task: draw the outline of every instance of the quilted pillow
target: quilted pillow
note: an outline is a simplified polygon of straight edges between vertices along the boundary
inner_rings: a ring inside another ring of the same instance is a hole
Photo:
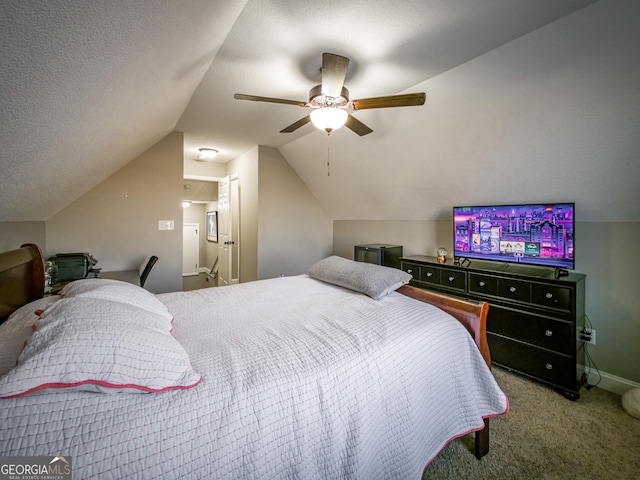
[[[32,328],[34,324],[38,319],[41,312],[49,305],[59,300],[60,296],[54,295],[39,299],[24,305],[12,313],[8,318],[6,322],[2,324],[2,344],[0,350],[0,377],[16,366],[16,360],[23,347],[26,340],[30,337],[33,332]]]
[[[367,263],[353,261],[337,256],[330,256],[312,265],[307,273],[311,277],[329,283],[350,289],[367,295],[376,300],[381,298],[405,284],[413,277],[409,274],[398,269]]]
[[[166,306],[156,298],[154,294],[136,285],[118,280],[94,278],[96,279],[84,279],[75,281],[68,284],[62,289],[61,295],[67,298],[100,298],[129,304],[151,312],[157,314],[158,319],[165,319],[170,330],[173,317],[168,311]]]
[[[64,298],[46,307],[25,347],[19,355],[17,366],[0,379],[0,398],[12,398],[44,390],[69,389],[93,392],[114,393],[122,392],[131,393],[158,392],[175,389],[186,389],[196,386],[202,378],[192,370],[188,355],[179,343],[164,327],[158,326],[155,313],[127,304],[103,299],[81,298]]]

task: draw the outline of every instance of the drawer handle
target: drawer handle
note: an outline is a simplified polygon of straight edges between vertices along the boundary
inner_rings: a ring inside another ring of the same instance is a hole
[[[486,282],[482,281],[480,281],[479,284],[480,287],[484,287],[486,284]]]
[[[449,278],[448,276],[448,281],[451,282],[455,280],[455,277],[451,276]]]
[[[545,367],[546,367],[547,370],[552,370],[553,366],[551,363],[546,363]]]
[[[551,337],[553,335],[553,331],[549,330],[547,330],[546,329],[545,334],[547,337]]]
[[[546,293],[545,297],[548,299],[549,299],[553,298],[553,294],[551,293]]]
[[[434,274],[432,272],[427,272],[427,277],[430,277]]]
[[[513,293],[516,292],[517,288],[516,290],[516,287],[513,287],[513,286],[509,288],[509,291]]]

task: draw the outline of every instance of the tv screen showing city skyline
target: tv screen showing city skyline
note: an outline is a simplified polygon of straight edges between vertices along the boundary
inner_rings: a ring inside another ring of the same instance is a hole
[[[574,216],[575,206],[571,203],[555,203],[550,204],[499,205],[487,206],[454,207],[454,256],[459,257],[529,264],[574,269]]]

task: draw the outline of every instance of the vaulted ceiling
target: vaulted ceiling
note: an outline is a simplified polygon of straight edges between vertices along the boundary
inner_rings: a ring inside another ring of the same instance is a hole
[[[504,158],[490,131],[474,132],[470,125],[486,125],[488,118],[505,115],[508,105],[496,111],[493,103],[505,85],[526,95],[527,82],[551,81],[537,42],[524,42],[514,51],[509,45],[593,4],[595,0],[398,0],[391,2],[319,0],[191,0],[187,2],[152,0],[129,2],[11,0],[0,5],[1,68],[0,73],[0,221],[46,220],[175,129],[185,132],[185,158],[193,158],[200,146],[220,149],[219,162],[227,162],[258,144],[278,148],[333,218],[436,219],[454,203],[491,201],[491,195],[468,196],[478,182],[474,156],[485,147]],[[309,113],[300,107],[233,100],[234,92],[307,101],[309,89],[320,81],[321,53],[334,52],[351,58],[346,84],[353,99],[426,90],[426,106],[357,112],[353,114],[375,131],[363,138],[344,128],[331,134],[329,154],[326,134],[309,125],[287,135],[278,131]],[[531,166],[532,152],[525,152],[517,169],[483,163],[487,175],[495,168],[507,172],[500,182],[515,184],[538,169]],[[558,195],[548,201],[571,201],[553,179],[563,177],[555,159],[546,157],[539,164],[553,174],[547,188],[557,188]],[[408,190],[423,205],[407,214],[403,192]],[[522,68],[531,68],[546,78],[527,78]],[[627,158],[621,160],[623,175],[632,166]],[[535,109],[536,98],[521,106]],[[327,177],[327,156],[331,159],[331,177]],[[531,191],[522,200],[537,200]],[[392,198],[400,198],[395,207],[388,207]],[[553,107],[554,99],[547,99],[544,108]],[[467,161],[451,169],[453,160]],[[518,200],[511,194],[497,200]],[[513,60],[516,70],[504,69]],[[522,53],[531,56],[523,65]],[[459,190],[455,198],[445,193]],[[605,215],[595,211],[593,220]]]

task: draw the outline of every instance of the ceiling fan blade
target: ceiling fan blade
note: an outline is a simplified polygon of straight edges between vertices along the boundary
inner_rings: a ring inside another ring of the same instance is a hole
[[[307,106],[307,102],[292,100],[283,99],[251,95],[241,94],[234,94],[234,98],[240,100],[248,100],[253,101],[274,103],[285,104],[297,106],[306,107]]]
[[[419,93],[405,94],[401,95],[378,97],[360,99],[350,102],[350,108],[357,110],[394,107],[413,106],[419,106],[425,104],[426,96],[424,92]]]
[[[351,115],[348,115],[345,125],[354,132],[360,136],[364,136],[374,131],[363,123]]]
[[[346,57],[330,53],[323,53],[322,78],[322,95],[333,97],[340,97],[346,76],[349,63],[349,59]]]
[[[280,131],[280,133],[291,133],[310,122],[311,120],[310,115],[306,116],[287,127]]]

